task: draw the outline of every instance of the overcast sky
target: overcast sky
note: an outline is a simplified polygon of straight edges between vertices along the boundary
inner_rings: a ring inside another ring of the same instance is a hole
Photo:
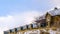
[[[34,21],[35,17],[39,16],[43,14],[49,10],[55,7],[60,7],[60,0],[0,0],[0,34],[3,34],[3,31],[8,30],[12,28],[18,27],[24,25],[32,23]]]

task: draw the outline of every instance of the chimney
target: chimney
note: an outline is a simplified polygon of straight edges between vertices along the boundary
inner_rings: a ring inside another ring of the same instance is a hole
[[[59,8],[55,7],[54,10],[57,10]]]

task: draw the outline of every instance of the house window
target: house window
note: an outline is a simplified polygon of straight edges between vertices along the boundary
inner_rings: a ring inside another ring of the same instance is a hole
[[[21,30],[23,30],[23,27],[21,27]]]
[[[30,25],[27,25],[28,29],[32,28],[31,27],[31,23]]]
[[[15,28],[15,32],[17,32],[17,28]]]
[[[45,23],[41,23],[41,27],[46,27],[47,24]]]
[[[26,28],[29,29],[28,25],[26,25]]]
[[[33,24],[31,24],[31,28],[33,28]]]
[[[13,30],[10,30],[10,34],[12,31]]]
[[[33,28],[37,28],[37,24],[35,23],[33,24],[31,24],[32,29]]]

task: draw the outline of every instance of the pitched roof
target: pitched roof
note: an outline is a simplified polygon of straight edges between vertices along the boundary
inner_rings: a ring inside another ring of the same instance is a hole
[[[40,21],[42,19],[45,19],[45,15],[41,15],[43,16],[39,17]]]
[[[35,22],[39,23],[40,22],[45,22],[45,15],[43,15],[39,17],[38,18]]]
[[[60,15],[60,9],[55,8],[55,9],[48,12],[51,16]],[[43,15],[37,18],[38,19],[34,22],[40,22],[45,21],[42,19],[45,19],[46,14]]]
[[[56,9],[52,10],[48,12],[51,16],[60,15],[60,9]]]

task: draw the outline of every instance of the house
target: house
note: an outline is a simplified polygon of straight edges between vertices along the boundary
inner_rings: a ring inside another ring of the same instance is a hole
[[[60,9],[56,8],[54,8],[54,10],[49,11],[45,14],[39,17],[40,18],[35,21],[36,23],[31,24],[22,26],[12,29],[8,30],[9,31],[4,31],[4,34],[50,34],[52,33],[46,31],[50,31],[50,29],[54,30],[55,31],[60,31]],[[58,32],[55,33],[55,34],[57,33]],[[54,34],[54,33],[53,33],[53,34]]]

